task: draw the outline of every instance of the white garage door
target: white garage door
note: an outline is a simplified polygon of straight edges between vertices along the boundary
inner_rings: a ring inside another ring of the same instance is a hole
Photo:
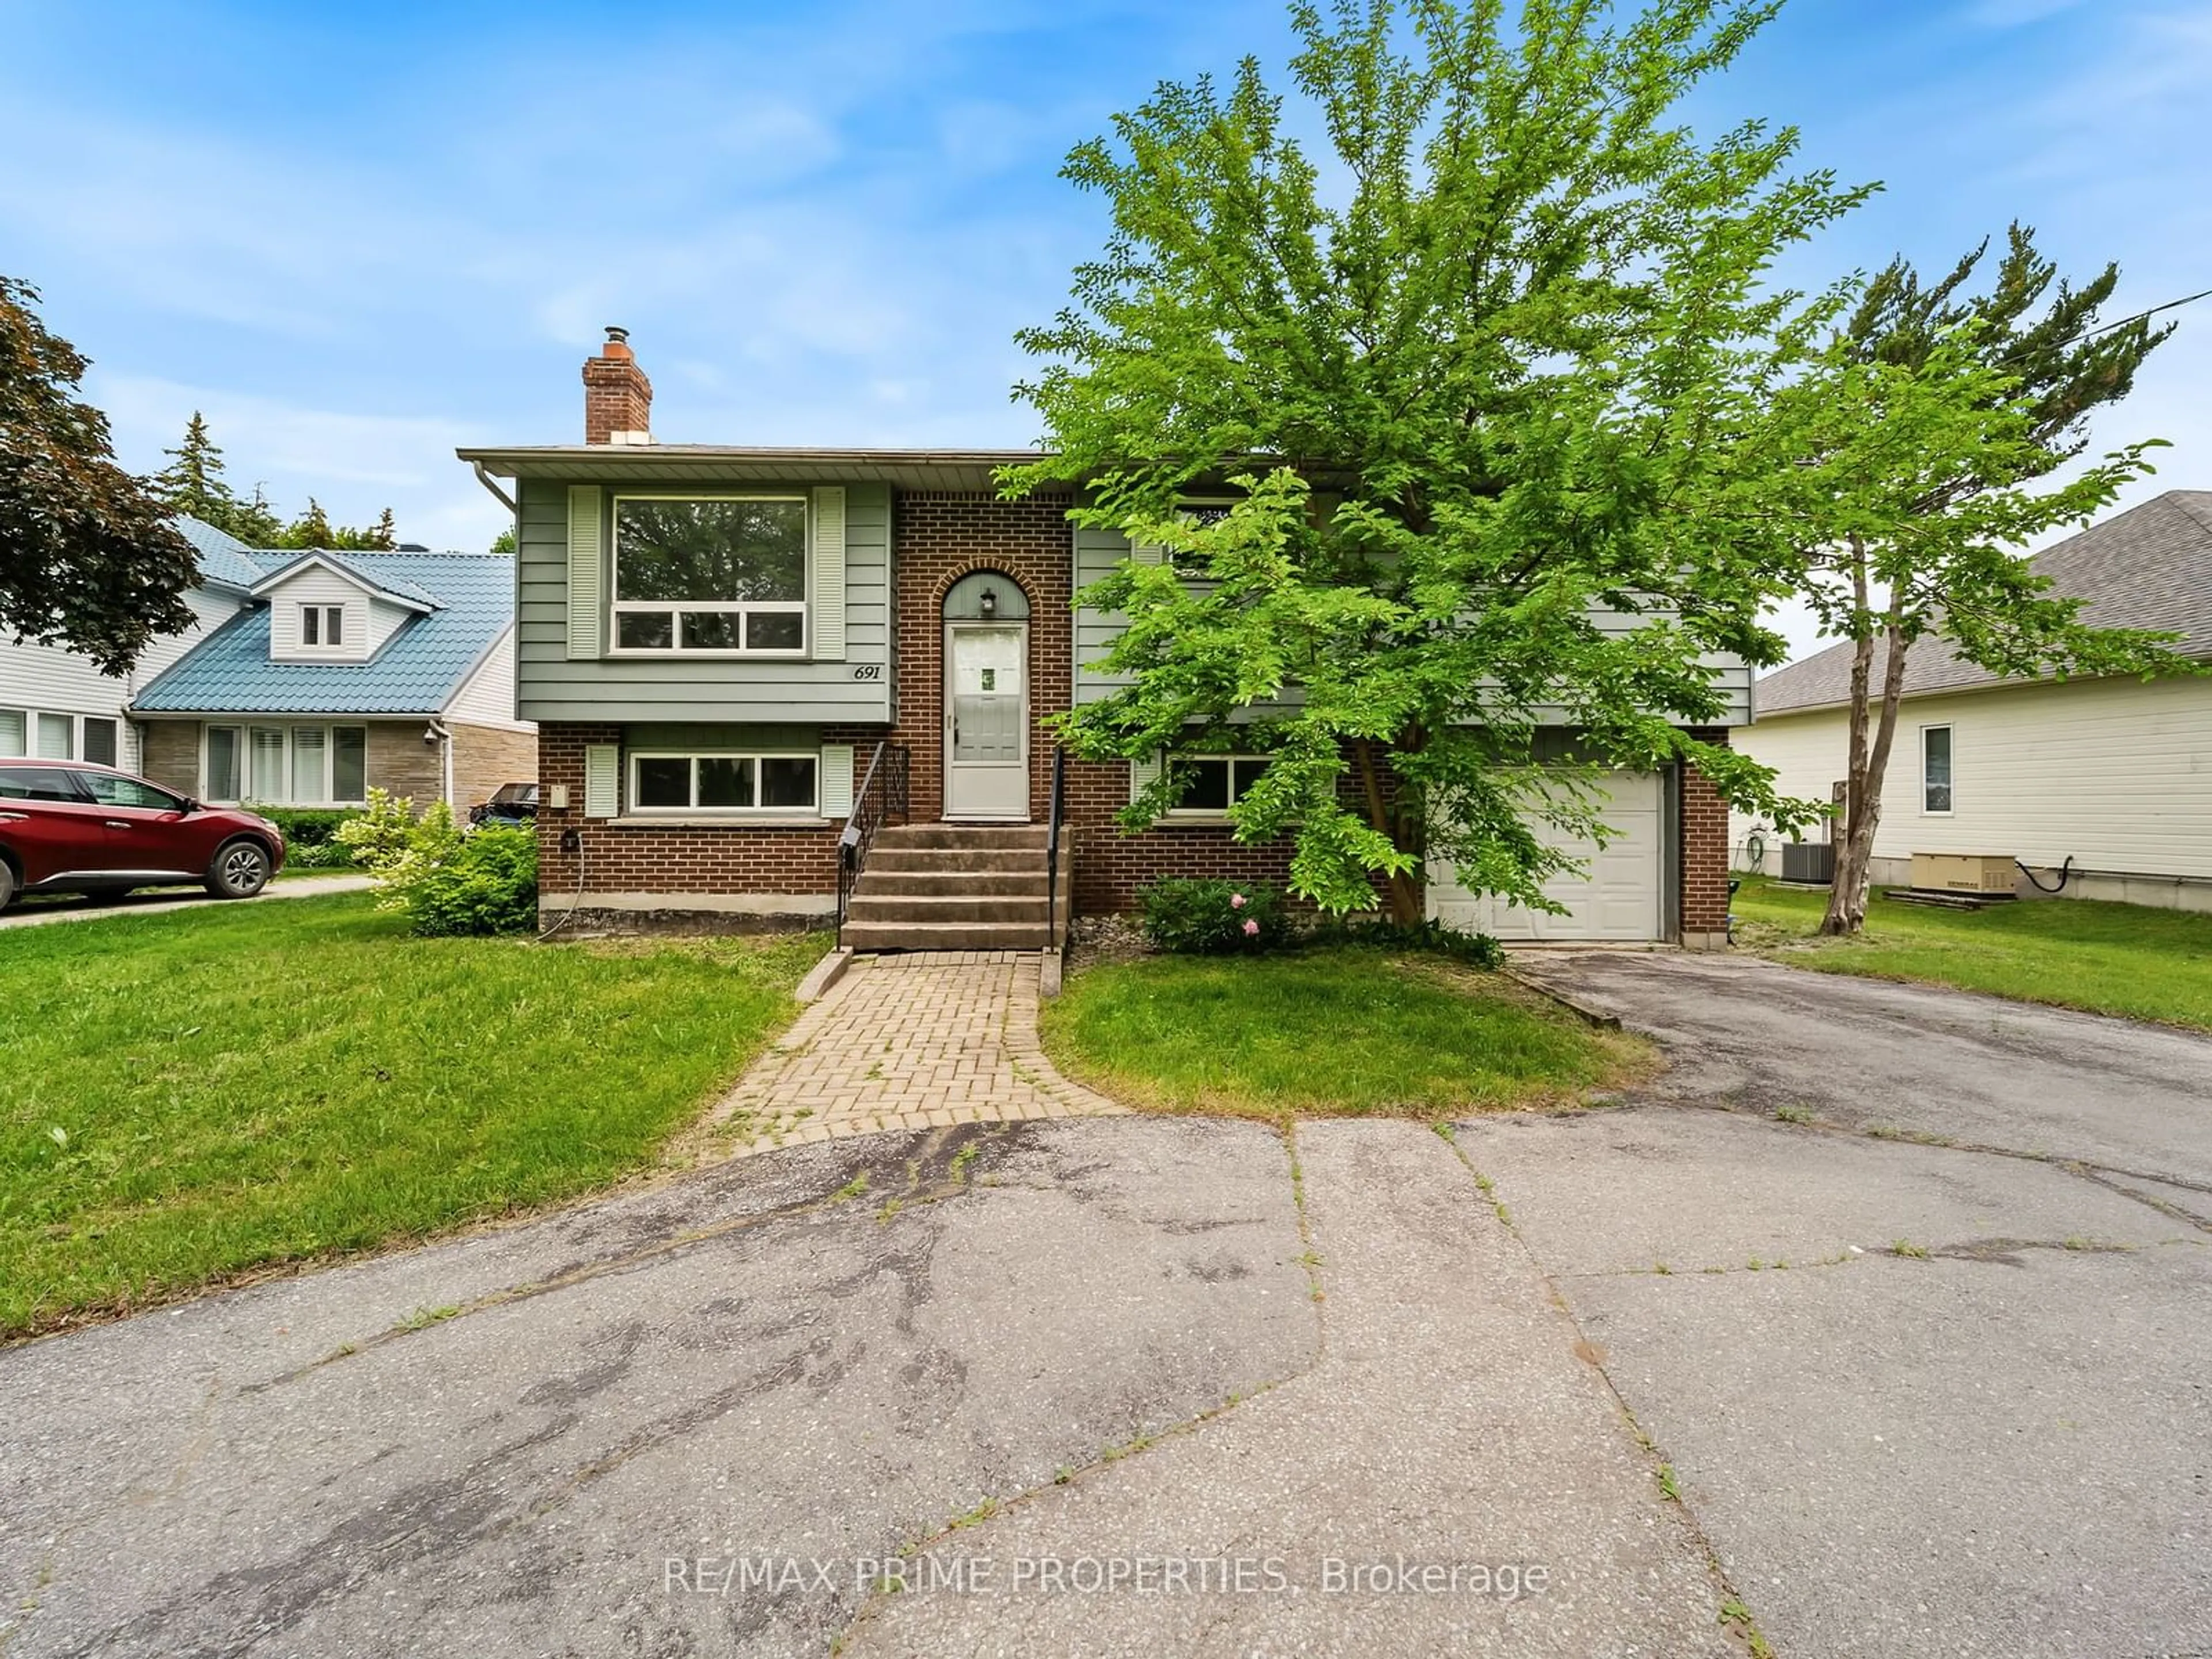
[[[1428,914],[1449,927],[1518,941],[1647,941],[1660,938],[1663,828],[1662,777],[1653,773],[1613,772],[1601,780],[1609,797],[1599,817],[1615,834],[1602,852],[1593,842],[1540,823],[1539,836],[1584,861],[1583,873],[1557,875],[1544,885],[1545,895],[1569,907],[1567,915],[1555,915],[1510,905],[1493,896],[1474,896],[1458,885],[1449,865],[1431,864],[1428,872]]]

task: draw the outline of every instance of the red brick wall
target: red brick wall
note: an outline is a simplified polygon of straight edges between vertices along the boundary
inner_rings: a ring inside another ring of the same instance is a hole
[[[1001,572],[1019,585],[1030,602],[1030,811],[1036,823],[1048,821],[1054,739],[1047,721],[1073,702],[1073,534],[1066,497],[1040,496],[1010,504],[984,493],[902,492],[894,507],[894,555],[896,580],[897,740],[909,745],[912,757],[911,817],[919,823],[940,817],[943,794],[943,601],[952,583],[976,570]],[[1112,819],[1128,801],[1129,770],[1127,763],[1071,763],[1067,769],[1066,811],[1077,843],[1075,896],[1079,909],[1094,914],[1134,908],[1138,888],[1164,875],[1220,876],[1281,882],[1286,876],[1291,846],[1240,847],[1224,825],[1176,825],[1125,836]]]
[[[897,495],[893,509],[897,739],[911,749],[911,816],[915,822],[934,822],[941,816],[943,795],[943,601],[947,590],[962,576],[981,569],[1002,572],[1020,586],[1030,603],[1029,655],[1030,812],[1038,823],[1048,817],[1052,739],[1044,721],[1070,703],[1072,679],[1073,630],[1072,595],[1073,528],[1066,518],[1068,497],[1039,496],[1011,504],[988,494],[910,491]]]
[[[1683,934],[1725,934],[1729,908],[1729,809],[1704,775],[1686,766],[1682,769],[1680,788],[1680,926]],[[1730,739],[1727,728],[1698,729],[1692,734],[1707,742],[1725,746]]]
[[[811,894],[836,892],[836,844],[842,824],[811,829],[759,827],[736,823],[703,827],[620,824],[584,817],[584,750],[587,745],[622,742],[619,726],[548,723],[539,727],[538,750],[541,792],[565,784],[571,802],[566,813],[545,810],[538,817],[541,889],[550,896],[567,894],[577,887],[577,856],[561,850],[562,831],[573,829],[581,835],[585,890],[596,893],[623,892]],[[855,745],[857,770],[880,735],[880,729],[828,728],[821,740]]]

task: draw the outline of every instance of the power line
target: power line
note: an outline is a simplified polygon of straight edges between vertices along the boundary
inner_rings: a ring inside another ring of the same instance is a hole
[[[2160,305],[2087,332],[2077,337],[2083,339],[2094,338],[2167,311],[2212,296],[2212,288]]]

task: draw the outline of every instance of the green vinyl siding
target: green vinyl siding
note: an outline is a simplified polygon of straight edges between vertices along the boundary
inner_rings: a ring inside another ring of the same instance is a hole
[[[844,647],[840,660],[757,659],[691,657],[572,657],[568,592],[570,551],[569,488],[562,482],[520,479],[516,670],[519,717],[536,721],[887,723],[891,720],[890,487],[864,483],[846,485]],[[602,507],[627,487],[617,484],[600,491]],[[803,477],[774,489],[810,489]],[[772,488],[749,483],[737,487],[749,491]],[[641,483],[641,492],[665,487]],[[703,483],[704,494],[724,487]]]
[[[1075,698],[1079,704],[1100,701],[1129,679],[1094,672],[1127,623],[1123,617],[1078,605],[1074,619]],[[1130,544],[1119,533],[1079,527],[1074,535],[1074,586],[1078,592],[1108,574],[1130,551]],[[1741,658],[1714,654],[1705,659],[1727,700],[1727,711],[1721,724],[1747,725],[1751,718],[1752,670]],[[1651,619],[1599,611],[1592,618],[1601,629],[1612,633],[1624,633]],[[1283,706],[1294,705],[1301,693],[1286,688]]]

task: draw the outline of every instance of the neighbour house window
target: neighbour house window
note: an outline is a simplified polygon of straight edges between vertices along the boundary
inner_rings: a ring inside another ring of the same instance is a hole
[[[343,643],[343,605],[303,605],[301,608],[301,641],[306,647],[341,647]]]
[[[807,505],[802,495],[697,498],[622,497],[614,505],[613,603],[615,647],[620,651],[801,655],[806,645]]]
[[[86,717],[82,723],[82,758],[89,762],[111,766],[118,764],[118,724],[112,719]]]
[[[672,811],[811,813],[817,811],[817,756],[814,754],[727,754],[638,753],[630,757],[630,808],[641,813]]]
[[[1243,799],[1269,765],[1269,757],[1256,756],[1176,757],[1175,763],[1190,780],[1172,811],[1174,815],[1217,817],[1224,816],[1232,805]]]
[[[364,802],[366,727],[360,726],[287,725],[268,724],[208,726],[204,773],[207,799],[215,801],[251,800],[272,805],[346,805]]]
[[[26,743],[27,733],[27,714],[21,710],[0,709],[0,757],[22,757],[27,754]]]
[[[1950,726],[1926,726],[1922,728],[1923,782],[1923,811],[1933,814],[1950,814],[1954,809],[1953,777],[1953,732]]]
[[[36,715],[37,757],[46,759],[64,760],[75,757],[73,738],[74,720],[70,715],[42,713]]]

